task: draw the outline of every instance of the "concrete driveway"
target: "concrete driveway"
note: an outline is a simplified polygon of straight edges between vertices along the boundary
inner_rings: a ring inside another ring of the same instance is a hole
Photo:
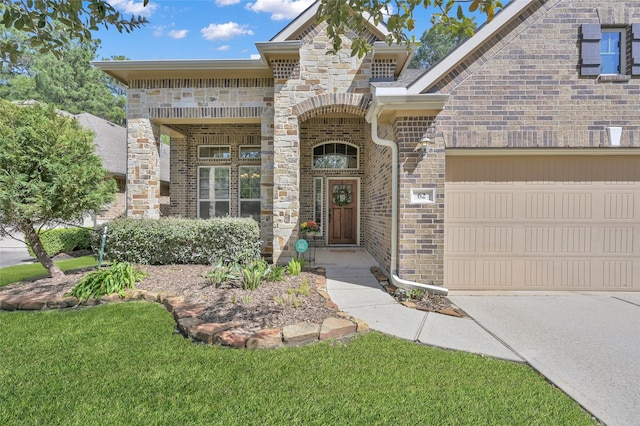
[[[478,323],[524,358],[533,367],[573,398],[601,421],[610,426],[621,425],[639,425],[640,415],[640,293],[561,293],[545,294],[523,293],[486,294],[478,295],[452,292],[449,298],[473,317]]]
[[[36,260],[30,256],[24,243],[8,237],[0,237],[0,268],[25,263],[32,263]],[[17,237],[22,238],[22,235],[17,235]]]

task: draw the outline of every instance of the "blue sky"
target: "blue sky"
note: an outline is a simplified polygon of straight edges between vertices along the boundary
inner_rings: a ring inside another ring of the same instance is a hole
[[[108,0],[112,5],[126,16],[135,15],[143,15],[150,21],[147,25],[130,33],[121,34],[113,29],[99,31],[93,36],[102,40],[102,47],[98,52],[98,59],[108,58],[114,55],[122,55],[134,60],[169,59],[244,59],[258,53],[253,43],[268,41],[315,0],[151,0],[147,7],[142,7],[142,0]],[[429,26],[430,16],[425,9],[421,9],[417,22],[415,34],[418,39]]]

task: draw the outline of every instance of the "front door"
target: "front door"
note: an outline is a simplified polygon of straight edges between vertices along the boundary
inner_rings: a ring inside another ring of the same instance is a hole
[[[358,179],[329,179],[328,197],[329,215],[328,228],[328,244],[358,244],[358,234],[357,230],[358,224]]]

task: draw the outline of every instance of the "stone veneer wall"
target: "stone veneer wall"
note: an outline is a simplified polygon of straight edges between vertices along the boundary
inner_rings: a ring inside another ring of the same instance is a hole
[[[364,157],[365,165],[365,176],[363,180],[363,185],[361,209],[362,225],[361,233],[366,249],[388,273],[390,272],[391,252],[391,229],[392,207],[391,201],[392,193],[391,179],[392,179],[391,149],[374,143],[370,141]],[[394,136],[392,127],[388,125],[379,125],[378,134],[382,139],[393,140]],[[367,124],[367,139],[370,140],[370,125]]]
[[[258,144],[262,144],[263,180],[263,211],[261,221],[264,230],[271,219],[272,192],[267,186],[271,187],[272,163],[272,150],[269,145],[272,137],[273,95],[273,80],[269,78],[203,78],[181,79],[164,79],[144,79],[131,81],[128,91],[129,163],[128,180],[128,216],[156,218],[160,216],[159,187],[159,168],[158,147],[151,123],[155,119],[179,119],[186,123],[192,120],[223,120],[227,122],[235,120],[244,123],[250,118],[262,124],[262,136],[258,125]],[[194,201],[182,206],[180,200],[185,198],[186,194],[197,189],[197,170],[192,170],[192,163],[190,159],[188,138],[173,138],[171,150],[176,159],[171,158],[171,170],[172,192],[175,196],[171,203],[171,214],[194,218],[198,212]],[[187,178],[196,176],[192,181]],[[266,238],[271,238],[268,232]]]
[[[328,201],[327,196],[327,177],[362,177],[364,173],[364,161],[367,150],[365,142],[365,128],[366,124],[364,118],[352,117],[339,118],[335,117],[316,117],[300,123],[301,146],[300,167],[301,172],[300,181],[300,221],[313,220],[314,204],[314,178],[323,176],[323,216],[322,221],[323,229],[326,229],[326,210]],[[312,170],[313,152],[313,147],[324,142],[346,142],[358,146],[359,152],[359,167],[355,170]],[[360,191],[365,191],[366,187],[365,182],[361,180]],[[361,205],[365,202],[364,192],[361,192]],[[364,236],[361,232],[361,241]],[[361,224],[363,218],[361,213]]]
[[[273,257],[276,262],[285,262],[294,256],[294,244],[298,237],[300,220],[300,158],[301,154],[299,120],[303,122],[307,118],[334,110],[332,105],[343,105],[359,110],[363,97],[369,94],[369,81],[371,74],[371,55],[361,59],[351,56],[351,39],[344,37],[342,50],[334,55],[326,55],[331,44],[326,32],[326,24],[321,23],[303,36],[299,59],[273,59],[271,63],[274,79],[274,133],[273,138],[274,162],[277,166],[274,171],[273,233]],[[332,98],[334,102],[326,102]]]
[[[399,237],[398,274],[401,278],[426,284],[444,285],[444,210],[445,158],[444,141],[442,137],[429,136],[434,141],[430,146],[426,158],[422,159],[420,141],[434,121],[434,117],[399,117],[394,123],[393,129],[398,146],[400,167],[399,176]],[[431,204],[411,204],[411,188],[422,189],[431,188],[435,189],[435,202]]]
[[[582,24],[599,23],[606,26],[627,25],[640,22],[640,3],[620,0],[583,0],[577,1],[539,0],[498,35],[436,84],[441,93],[452,94],[444,112],[439,113],[437,127],[446,139],[446,146],[454,148],[497,147],[609,147],[606,126],[623,126],[621,147],[640,147],[640,76],[632,76],[628,82],[607,82],[595,77],[580,77],[580,28]]]

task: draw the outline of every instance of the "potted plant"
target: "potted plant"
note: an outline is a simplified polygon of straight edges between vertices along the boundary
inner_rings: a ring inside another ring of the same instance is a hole
[[[316,221],[306,221],[301,224],[301,229],[305,234],[308,237],[314,237],[317,232],[320,232],[320,228]]]

